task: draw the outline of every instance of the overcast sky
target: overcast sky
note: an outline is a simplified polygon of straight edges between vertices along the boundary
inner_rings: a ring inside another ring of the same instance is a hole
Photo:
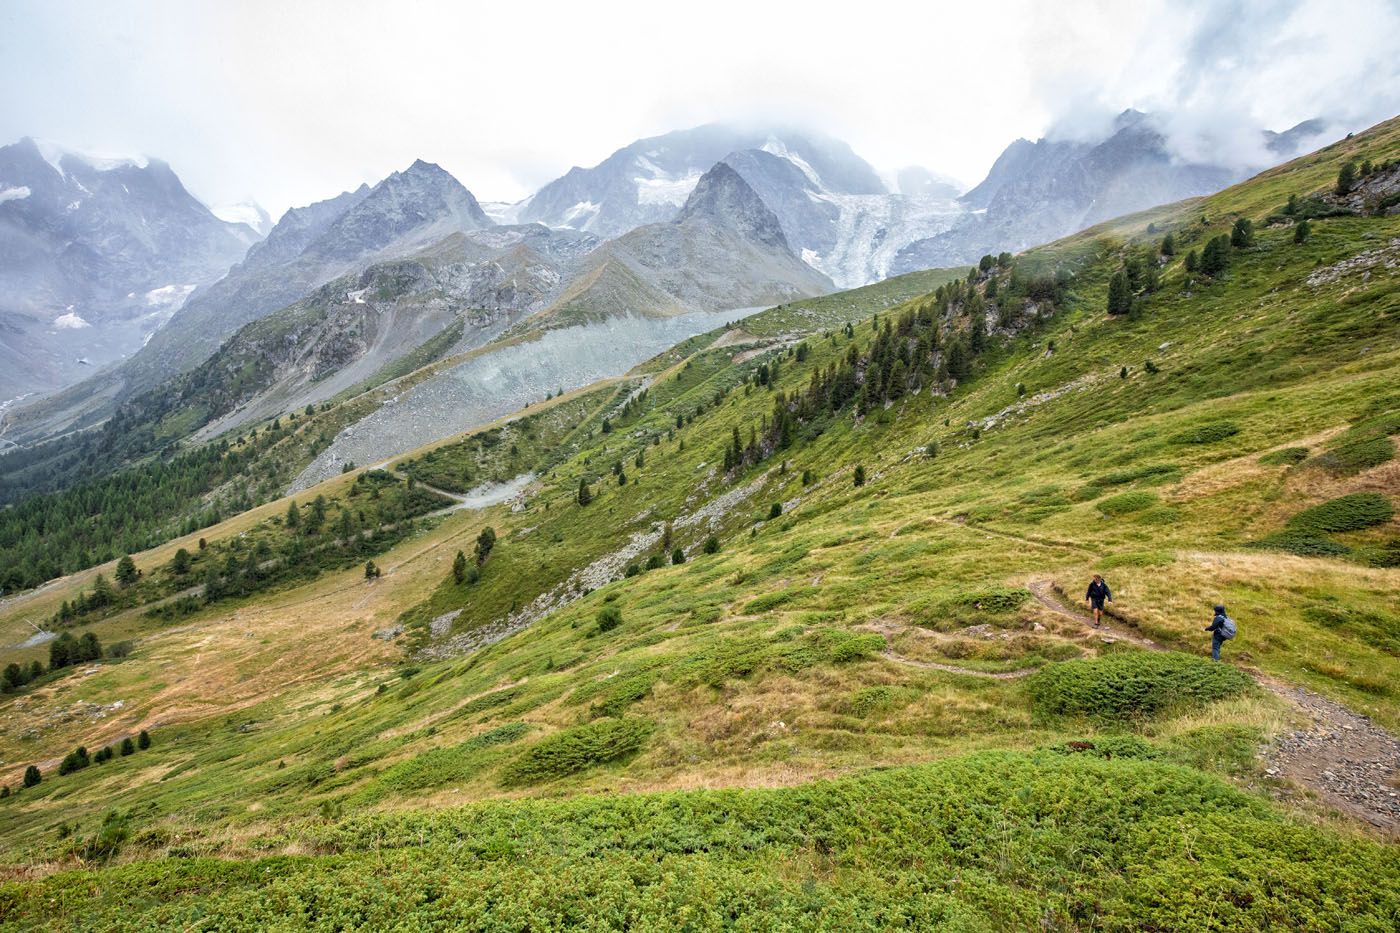
[[[1256,127],[1283,129],[1310,116],[1329,115],[1356,129],[1400,111],[1400,0],[1328,0],[1324,2],[1086,2],[862,3],[666,2],[354,2],[350,0],[174,0],[167,2],[0,0],[0,142],[33,135],[89,151],[145,154],[167,159],[194,193],[213,205],[253,197],[273,213],[381,178],[420,157],[444,165],[482,200],[516,200],[574,165],[592,165],[636,138],[711,121],[774,121],[811,126],[842,138],[883,171],[917,163],[975,184],[1005,145],[1018,136],[1093,132],[1109,115],[1128,106],[1172,114],[1173,139],[1182,153],[1248,160]]]

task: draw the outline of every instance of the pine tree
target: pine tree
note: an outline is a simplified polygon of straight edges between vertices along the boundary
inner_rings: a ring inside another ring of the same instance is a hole
[[[1175,255],[1175,242],[1172,233],[1167,233],[1161,242],[1159,251],[1162,256],[1171,257]]]
[[[0,688],[7,692],[13,692],[26,683],[25,671],[16,663],[9,663],[0,677]]]
[[[172,573],[179,576],[185,575],[191,568],[192,558],[190,554],[184,547],[178,549],[173,557],[169,566]]]
[[[1340,169],[1334,190],[1336,196],[1344,196],[1348,194],[1355,188],[1357,180],[1357,165],[1355,161],[1349,159]]]
[[[586,506],[591,502],[593,497],[585,478],[580,477],[579,485],[576,497],[579,505]]]
[[[131,557],[128,553],[120,559],[115,570],[115,578],[119,586],[124,589],[129,587],[137,582],[139,574]]]
[[[28,765],[25,770],[22,783],[27,788],[36,786],[41,783],[42,777],[40,770],[36,765]]]
[[[464,553],[459,550],[454,559],[452,567],[452,573],[455,583],[460,585],[465,580],[467,572],[467,559]]]
[[[98,574],[94,581],[93,591],[89,599],[90,606],[94,608],[101,608],[111,604],[116,598],[110,584],[103,574]]]
[[[1132,310],[1133,296],[1128,276],[1126,272],[1120,269],[1110,278],[1107,300],[1107,310],[1110,315],[1126,315]]]
[[[1184,270],[1188,273],[1194,273],[1198,270],[1199,264],[1199,255],[1196,250],[1190,250],[1187,254],[1184,261]]]
[[[673,565],[679,565],[685,563],[685,555],[683,549],[678,546],[673,549],[671,556],[671,561]]]
[[[377,579],[380,575],[380,570],[374,562],[371,560],[366,562],[364,569],[364,576],[366,580],[370,580]]]
[[[1309,221],[1305,218],[1296,224],[1293,239],[1294,244],[1299,244],[1306,243],[1310,237],[1311,233],[1311,229]]]
[[[89,631],[83,634],[78,643],[76,660],[86,661],[101,659],[102,653],[100,642],[95,633]]]
[[[293,530],[298,529],[301,523],[300,509],[294,499],[289,505],[286,514],[285,523],[288,528]]]
[[[863,465],[856,465],[854,472],[854,487],[861,487],[865,485],[866,479],[866,472]]]
[[[720,552],[720,541],[716,535],[712,534],[706,538],[703,547],[704,554],[714,554]]]
[[[1217,277],[1225,272],[1228,267],[1231,243],[1230,238],[1222,234],[1211,239],[1207,244],[1201,256],[1200,271],[1204,274],[1213,277]]]
[[[1243,249],[1252,246],[1254,242],[1254,231],[1252,222],[1247,218],[1239,218],[1234,223],[1230,237],[1230,244],[1237,249]]]
[[[778,502],[774,502],[770,507],[768,515],[769,520],[775,519],[781,516],[782,512],[782,504]]]
[[[141,730],[139,733],[137,743],[139,749],[144,750],[151,748],[152,741],[147,730]]]
[[[119,749],[119,754],[124,757],[132,754],[136,751],[135,744],[129,735],[122,740]]]
[[[497,540],[497,535],[492,527],[487,526],[480,533],[475,544],[475,560],[477,565],[481,566],[485,564]]]

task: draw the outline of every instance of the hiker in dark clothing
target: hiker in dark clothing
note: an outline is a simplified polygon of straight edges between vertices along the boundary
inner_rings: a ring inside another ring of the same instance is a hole
[[[1092,610],[1094,621],[1094,627],[1099,627],[1101,615],[1104,609],[1105,602],[1112,602],[1112,593],[1101,575],[1095,573],[1087,590],[1085,600]]]
[[[1236,636],[1236,623],[1227,615],[1224,605],[1215,605],[1214,610],[1214,617],[1212,623],[1204,630],[1212,633],[1212,657],[1214,661],[1220,661],[1220,649],[1223,642]]]

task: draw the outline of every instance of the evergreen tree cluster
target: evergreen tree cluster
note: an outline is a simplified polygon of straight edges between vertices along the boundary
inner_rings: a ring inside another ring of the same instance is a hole
[[[128,557],[119,564],[116,576],[126,584],[115,587],[99,574],[91,591],[82,591],[75,600],[64,602],[51,620],[57,626],[69,625],[201,587],[197,596],[183,595],[147,612],[153,617],[176,618],[223,599],[244,597],[292,580],[313,578],[324,571],[362,565],[411,533],[415,518],[448,504],[444,498],[384,471],[370,471],[358,476],[343,498],[332,501],[321,495],[305,506],[292,501],[283,516],[263,522],[246,534],[203,546],[194,554],[181,548],[168,564],[143,574]]]
[[[58,775],[64,776],[86,768],[94,764],[101,765],[117,757],[128,757],[138,750],[145,750],[151,748],[152,742],[148,730],[141,730],[135,742],[130,736],[125,737],[116,746],[108,745],[91,754],[85,746],[79,746],[65,756],[61,761],[57,770]],[[42,780],[42,773],[37,766],[31,765],[26,768],[22,785],[27,788],[38,785]]]

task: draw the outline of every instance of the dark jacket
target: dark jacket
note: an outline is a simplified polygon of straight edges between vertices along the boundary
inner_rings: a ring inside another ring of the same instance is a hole
[[[1206,627],[1205,631],[1213,633],[1222,631],[1227,615],[1223,606],[1216,606],[1214,609],[1214,616],[1211,624]]]
[[[1086,593],[1086,599],[1099,602],[1112,599],[1111,592],[1106,583],[1097,580],[1090,583]]]

